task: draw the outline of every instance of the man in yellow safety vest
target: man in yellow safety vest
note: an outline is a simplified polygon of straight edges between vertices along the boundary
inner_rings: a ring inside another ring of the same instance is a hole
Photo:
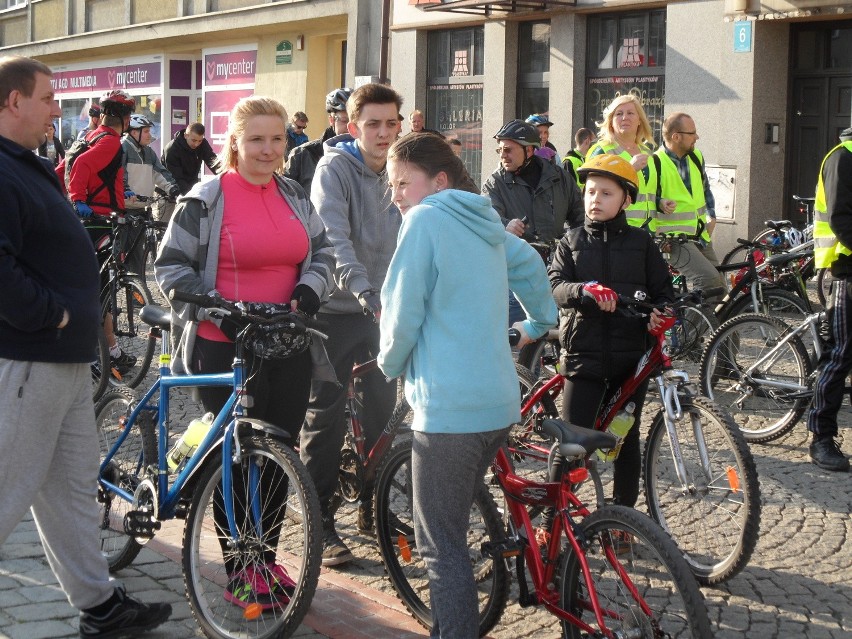
[[[648,182],[656,187],[656,211],[652,211],[651,230],[655,233],[663,233],[672,235],[685,234],[696,238],[697,243],[689,242],[684,243],[672,242],[665,254],[670,265],[686,277],[693,288],[725,287],[724,278],[715,267],[720,263],[711,244],[712,225],[710,221],[715,219],[714,207],[715,203],[704,168],[704,158],[694,145],[699,138],[694,120],[686,113],[674,113],[667,117],[663,125],[664,145],[655,152],[649,164],[654,168]]]
[[[834,291],[827,311],[834,345],[823,352],[818,367],[819,374],[815,385],[813,402],[808,415],[808,429],[814,435],[809,450],[811,460],[819,467],[834,471],[849,471],[850,464],[836,440],[838,433],[837,415],[845,396],[846,379],[852,370],[852,318],[848,315],[852,307],[852,216],[852,127],[841,132],[841,143],[829,151],[822,163],[818,179],[815,203],[814,243],[816,268],[830,268],[835,281]]]

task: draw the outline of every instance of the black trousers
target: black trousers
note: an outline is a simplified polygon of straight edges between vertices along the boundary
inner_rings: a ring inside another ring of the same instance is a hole
[[[310,352],[306,352],[285,360],[270,361],[249,356],[247,389],[255,403],[247,412],[252,417],[261,419],[281,428],[284,441],[292,447],[296,443],[307,406],[310,389],[312,366]],[[275,562],[275,551],[284,517],[288,486],[287,478],[278,470],[265,469],[261,477],[260,498],[262,503],[281,506],[264,510],[264,516],[261,522],[265,542],[264,563]],[[200,374],[230,371],[235,353],[235,344],[197,338],[192,359],[192,369]],[[214,517],[228,575],[232,575],[243,567],[239,558],[234,556],[226,541],[229,535],[227,519],[221,492],[217,491],[214,497]],[[233,466],[233,475],[235,519],[237,526],[249,525],[250,511],[246,486],[247,468]],[[209,387],[198,389],[205,412],[218,413],[229,397],[231,389],[227,387]]]

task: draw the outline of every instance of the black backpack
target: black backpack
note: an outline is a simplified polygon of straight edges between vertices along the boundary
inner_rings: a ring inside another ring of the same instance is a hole
[[[120,209],[115,191],[115,181],[122,164],[122,150],[119,146],[118,154],[97,174],[101,181],[96,189],[87,195],[86,203],[90,205],[95,196],[103,190],[107,188],[111,208],[115,210]],[[80,156],[92,148],[104,137],[111,134],[107,132],[103,132],[88,140],[84,138],[76,140],[66,152],[65,159],[64,185],[67,194],[69,188],[71,171],[73,164]]]

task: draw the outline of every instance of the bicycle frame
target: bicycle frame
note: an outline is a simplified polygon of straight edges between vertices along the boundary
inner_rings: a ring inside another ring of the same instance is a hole
[[[374,478],[379,465],[384,456],[391,446],[398,430],[396,415],[400,407],[395,407],[392,417],[379,435],[378,439],[370,450],[366,450],[364,430],[358,411],[355,395],[355,380],[379,370],[377,360],[373,359],[366,362],[354,365],[347,392],[347,408],[349,412],[352,429],[354,448],[360,462],[364,482],[368,483]],[[403,399],[406,409],[408,403]]]
[[[688,373],[673,369],[665,347],[665,335],[657,335],[657,341],[641,358],[632,376],[628,378],[612,393],[603,409],[599,412],[595,424],[595,430],[605,430],[615,416],[645,380],[653,378],[658,389],[663,409],[666,428],[675,464],[675,470],[684,490],[690,489],[674,422],[683,415],[677,392],[681,386],[689,381]],[[525,416],[543,412],[542,399],[548,396],[553,402],[563,389],[565,377],[558,372],[552,378],[537,386],[522,403],[521,414]],[[694,419],[693,428],[703,469],[708,479],[711,475],[705,441],[699,423]],[[539,453],[543,452],[544,448],[539,448]]]
[[[501,447],[492,465],[495,475],[506,497],[505,502],[517,535],[525,541],[521,550],[535,590],[535,603],[544,606],[550,613],[592,635],[597,636],[594,628],[560,606],[558,589],[554,586],[559,555],[562,551],[562,536],[567,537],[571,550],[578,558],[586,582],[589,586],[588,596],[599,628],[607,628],[604,620],[615,617],[614,613],[603,609],[600,604],[582,544],[575,534],[577,518],[584,518],[591,513],[571,489],[571,484],[583,481],[589,472],[584,466],[572,469],[565,473],[559,482],[540,482],[520,477],[511,471],[512,465],[505,449]],[[555,517],[550,532],[550,536],[544,557],[535,541],[535,532],[526,505],[540,507],[555,507],[559,516]],[[623,570],[612,547],[608,546],[605,551],[607,560],[625,581],[627,587],[644,613],[650,615],[651,611]]]
[[[239,456],[240,445],[236,427],[238,421],[245,416],[245,407],[248,403],[245,388],[245,362],[239,345],[231,373],[187,375],[171,375],[169,366],[171,360],[168,331],[163,331],[161,353],[159,360],[159,378],[132,410],[121,433],[101,463],[99,481],[122,499],[133,502],[134,496],[121,487],[104,480],[103,474],[110,461],[126,439],[143,411],[156,411],[158,415],[157,478],[154,488],[155,510],[151,515],[156,521],[176,518],[182,492],[191,478],[215,449],[222,446],[222,484],[225,508],[231,539],[236,541],[239,535],[234,513],[232,465],[223,461]],[[176,388],[191,387],[213,387],[230,386],[234,390],[216,417],[209,431],[170,486],[166,456],[168,440],[169,391]],[[260,527],[259,505],[254,503],[250,506],[255,515],[255,525]],[[251,491],[254,501],[258,500],[257,491]],[[249,481],[254,484],[258,478],[250,475]],[[159,403],[152,399],[159,392]],[[143,460],[140,453],[140,469]]]

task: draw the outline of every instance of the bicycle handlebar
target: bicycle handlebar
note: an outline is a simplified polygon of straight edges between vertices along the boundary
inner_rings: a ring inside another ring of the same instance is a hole
[[[248,311],[243,302],[227,300],[218,294],[197,294],[174,289],[169,292],[169,300],[193,304],[203,308],[217,312],[233,321],[243,320],[243,323],[261,325],[279,323],[290,323],[289,330],[295,334],[309,332],[326,340],[328,336],[317,329],[325,326],[325,322],[312,318],[299,310],[291,311],[287,305],[270,305],[274,307],[280,307],[280,313],[276,310],[268,315],[258,315]]]

